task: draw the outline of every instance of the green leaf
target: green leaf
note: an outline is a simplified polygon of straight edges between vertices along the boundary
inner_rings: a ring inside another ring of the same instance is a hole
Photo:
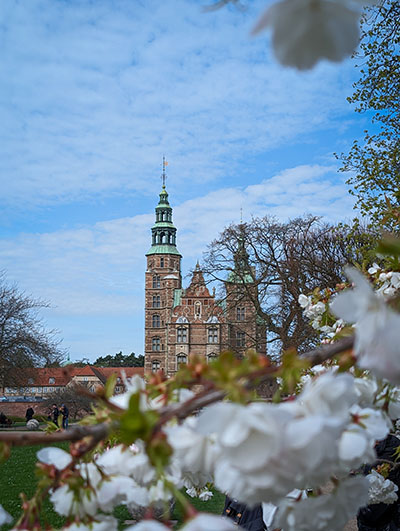
[[[11,450],[11,445],[7,443],[4,442],[0,442],[0,463],[2,463],[6,461],[10,456]]]
[[[113,396],[116,383],[117,379],[117,376],[114,372],[107,380],[104,390],[105,398],[108,399]]]

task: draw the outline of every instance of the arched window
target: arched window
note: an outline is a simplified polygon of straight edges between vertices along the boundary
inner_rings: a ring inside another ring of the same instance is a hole
[[[245,332],[239,331],[237,332],[236,333],[236,346],[239,347],[244,347],[245,345]]]
[[[185,354],[181,353],[177,355],[177,365],[179,366],[181,364],[186,364],[187,362],[187,356]]]
[[[152,327],[155,328],[159,328],[160,326],[160,315],[156,314],[155,313],[152,317]]]
[[[239,305],[236,309],[236,313],[237,321],[244,321],[245,319],[245,307],[241,306],[239,308]]]
[[[187,318],[183,316],[179,316],[181,317],[178,317],[176,322],[179,323],[187,323],[189,322]]]
[[[196,300],[194,310],[195,318],[200,318],[201,316],[201,302]]]
[[[208,328],[208,343],[218,343],[218,328],[216,327],[212,327]]]
[[[160,361],[156,360],[153,360],[152,363],[152,371],[155,372],[159,370],[160,370],[161,366],[161,365]]]
[[[161,345],[160,341],[160,337],[156,337],[152,338],[152,351],[160,351],[160,345]]]
[[[187,343],[187,328],[185,327],[178,327],[177,330],[177,343]]]
[[[207,358],[208,362],[211,362],[217,359],[218,358],[218,354],[214,352],[213,352],[209,354],[208,354]]]
[[[153,282],[152,287],[155,288],[160,288],[160,276],[158,275],[153,275]]]
[[[153,298],[153,308],[160,308],[161,306],[161,302],[160,295],[154,295]]]

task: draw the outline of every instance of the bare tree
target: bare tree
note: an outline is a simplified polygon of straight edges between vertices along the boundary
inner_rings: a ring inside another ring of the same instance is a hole
[[[232,225],[225,229],[218,238],[211,243],[204,257],[203,271],[213,280],[225,281],[233,276],[241,287],[243,297],[250,298],[260,320],[265,323],[269,355],[279,354],[281,350],[293,347],[302,352],[316,344],[317,335],[305,320],[297,300],[301,293],[308,293],[316,288],[333,287],[344,280],[343,266],[349,263],[360,263],[364,260],[365,250],[373,246],[375,239],[374,235],[361,228],[358,233],[351,232],[349,228],[322,223],[319,218],[309,216],[284,223],[267,216],[262,218],[254,218],[251,222],[238,225]],[[229,295],[225,303],[229,306]],[[237,292],[234,302],[237,304]]]
[[[42,300],[33,298],[18,290],[15,285],[8,285],[5,280],[5,275],[1,272],[0,277],[0,386],[18,384],[19,371],[14,369],[41,366],[51,366],[59,362],[66,355],[60,348],[60,341],[55,330],[46,330],[39,315],[41,309],[50,307],[48,303]]]
[[[88,414],[92,413],[92,404],[93,402],[85,391],[89,391],[89,387],[87,383],[79,384],[74,384],[74,383],[63,388],[53,391],[41,404],[41,409],[48,408],[49,412],[54,403],[58,406],[64,404],[69,408],[70,417],[74,418],[78,418]]]

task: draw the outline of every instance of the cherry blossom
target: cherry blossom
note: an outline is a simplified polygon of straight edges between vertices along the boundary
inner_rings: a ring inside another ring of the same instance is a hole
[[[234,523],[233,521],[226,518],[210,514],[204,513],[200,513],[186,524],[182,527],[182,531],[203,531],[207,530],[218,531],[240,531],[242,528]]]
[[[349,374],[344,374],[336,375],[334,371],[330,371],[323,374],[319,377],[311,381],[306,383],[298,399],[305,411],[311,414],[320,414],[330,416],[338,416],[348,418],[349,408],[357,401],[357,395],[354,383],[354,378]]]
[[[369,482],[369,493],[368,491],[369,498],[368,503],[371,504],[382,503],[389,504],[393,503],[398,500],[398,495],[396,494],[398,490],[398,486],[388,479],[386,479],[380,474],[376,470],[372,470],[371,473],[366,476],[366,478]]]
[[[350,56],[357,46],[359,41],[359,9],[353,3],[328,0],[284,0],[270,6],[261,17],[253,31],[254,35],[265,28],[272,28],[272,42],[275,54],[279,62],[287,66],[292,66],[302,70],[311,69],[321,58],[336,62],[343,60],[346,56]]]
[[[125,528],[125,531],[171,531],[170,528],[159,522],[154,520],[148,520],[146,519],[134,525]]]
[[[124,378],[124,383],[127,390],[123,393],[115,395],[110,398],[110,402],[115,405],[123,409],[127,409],[129,405],[129,402],[131,395],[140,392],[140,401],[142,409],[144,410],[148,408],[147,399],[143,392],[145,389],[145,382],[139,375],[135,375],[130,379]]]
[[[337,295],[331,304],[331,309],[333,313],[350,323],[356,323],[355,353],[358,357],[358,365],[362,368],[369,369],[378,377],[387,379],[395,384],[400,383],[400,315],[389,308],[385,301],[374,292],[370,284],[360,272],[353,268],[347,268],[346,273],[355,286],[354,290],[347,290]]]
[[[118,531],[118,521],[114,517],[110,516],[101,515],[98,519],[87,524],[83,523],[74,523],[64,528],[67,531]]]
[[[43,448],[37,452],[37,457],[42,463],[55,466],[58,470],[62,470],[71,464],[72,460],[71,455],[67,452],[59,448],[55,447],[47,447]]]
[[[4,525],[2,524],[7,524],[12,522],[13,519],[12,518],[10,514],[5,511],[1,504],[0,505],[0,526]]]
[[[308,531],[312,529],[314,531],[342,531],[347,522],[357,513],[359,507],[366,504],[368,499],[368,481],[363,477],[353,477],[340,482],[339,486],[334,489],[332,493],[304,499],[297,501],[290,498],[286,498],[279,504],[278,509],[274,517],[272,528],[281,528],[287,531]]]

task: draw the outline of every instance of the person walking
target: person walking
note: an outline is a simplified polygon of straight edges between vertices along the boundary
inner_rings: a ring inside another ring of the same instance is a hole
[[[26,422],[27,422],[33,418],[34,414],[34,409],[31,407],[29,407],[26,411],[25,418],[26,416]]]
[[[61,411],[62,417],[62,426],[65,431],[68,427],[69,415],[69,411],[65,404],[62,404],[60,411]]]
[[[52,407],[52,413],[51,411],[52,420],[57,427],[59,427],[58,421],[59,413],[60,413],[58,408],[56,404],[53,404]]]

